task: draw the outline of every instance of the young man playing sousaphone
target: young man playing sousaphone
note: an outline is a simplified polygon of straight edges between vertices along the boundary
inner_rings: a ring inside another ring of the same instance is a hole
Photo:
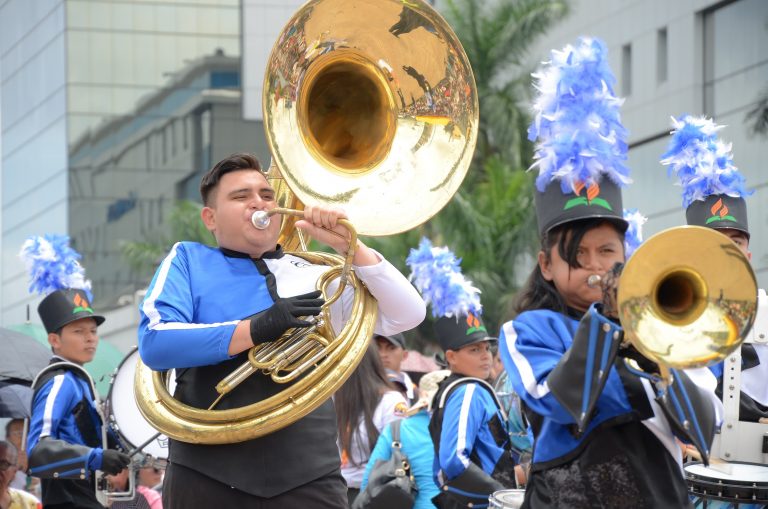
[[[254,212],[276,208],[275,194],[254,155],[241,153],[224,158],[203,176],[200,187],[203,203],[202,220],[214,236],[219,247],[214,248],[191,242],[177,242],[158,269],[140,308],[139,349],[143,361],[154,370],[176,369],[177,388],[174,396],[185,404],[204,409],[217,399],[216,384],[245,362],[251,347],[280,338],[288,329],[309,327],[308,317],[318,315],[323,301],[315,283],[328,268],[285,253],[277,242],[280,226],[278,216],[264,230],[255,228],[251,221]],[[328,399],[308,415],[285,427],[253,440],[217,445],[200,445],[171,439],[169,464],[164,482],[163,505],[166,509],[198,507],[267,507],[338,508],[347,506],[346,487],[340,473],[340,461],[336,440],[336,422],[332,399]],[[374,333],[388,335],[411,329],[423,320],[426,306],[406,278],[376,252],[359,241],[352,263],[356,273],[379,304]],[[329,245],[336,253],[348,253],[347,232],[337,221],[346,217],[343,211],[322,206],[307,206],[297,226],[317,241]],[[247,406],[274,395],[286,387],[259,373],[251,376],[218,403],[217,410]],[[347,319],[353,295],[350,287],[330,308],[334,329],[339,332]]]
[[[82,366],[93,359],[98,343],[97,327],[104,322],[104,317],[96,314],[91,307],[90,283],[84,279],[84,271],[77,261],[81,256],[69,247],[67,237],[55,235],[29,238],[22,248],[21,255],[27,265],[32,281],[30,288],[46,295],[39,305],[38,312],[48,334],[48,340],[54,354],[50,365],[37,376],[33,384],[32,415],[27,442],[28,461],[31,475],[42,478],[42,500],[45,508],[103,508],[97,498],[94,472],[101,471],[110,474],[117,474],[129,464],[129,457],[122,452],[103,448],[102,433],[103,421],[98,397],[92,379]]]

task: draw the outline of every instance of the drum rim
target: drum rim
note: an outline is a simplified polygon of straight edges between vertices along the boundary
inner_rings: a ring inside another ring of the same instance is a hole
[[[694,465],[704,465],[703,462],[689,462],[684,465],[685,479],[688,488],[688,492],[695,496],[702,497],[708,500],[731,502],[743,504],[768,504],[768,480],[764,483],[731,479],[726,479],[702,476],[703,475],[690,472],[686,467]],[[731,489],[744,491],[751,490],[751,496],[743,497],[738,497],[718,495],[727,489]],[[754,466],[764,468],[768,471],[768,465],[760,463],[736,461],[730,463],[734,464]],[[694,489],[699,487],[707,489],[707,491]],[[759,498],[760,494],[764,494],[764,498]],[[712,491],[708,490],[711,486]]]

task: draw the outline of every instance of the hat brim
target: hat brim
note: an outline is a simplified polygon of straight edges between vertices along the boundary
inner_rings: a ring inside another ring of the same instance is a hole
[[[60,329],[68,324],[81,319],[90,318],[94,319],[96,321],[96,325],[99,326],[105,322],[105,317],[98,315],[86,313],[72,315],[69,319],[62,322],[58,325],[57,330]]]
[[[472,340],[466,343],[464,343],[456,349],[450,348],[445,350],[452,350],[454,351],[459,350],[468,346],[473,345],[480,343],[485,342],[496,344],[498,343],[498,338],[489,336],[485,336],[487,337],[483,337],[476,339]]]

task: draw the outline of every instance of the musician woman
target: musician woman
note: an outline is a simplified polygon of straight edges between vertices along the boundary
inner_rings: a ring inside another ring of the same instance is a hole
[[[631,348],[620,348],[622,329],[612,316],[612,309],[601,303],[612,304],[614,266],[624,262],[624,235],[627,225],[623,218],[620,185],[629,181],[626,166],[626,132],[619,121],[618,100],[612,93],[613,77],[605,59],[606,48],[600,40],[581,39],[577,45],[552,54],[552,61],[539,76],[542,95],[536,103],[537,115],[529,133],[538,140],[535,164],[540,167],[535,196],[541,246],[537,264],[518,298],[516,318],[502,326],[500,341],[501,356],[514,387],[524,403],[535,440],[529,482],[523,507],[544,508],[628,507],[633,508],[690,507],[675,435],[706,450],[711,442],[717,418],[714,377],[704,368],[686,373],[676,372],[674,391],[687,395],[693,409],[682,418],[659,396],[646,373],[657,371],[656,366]],[[605,289],[590,283],[592,275],[603,277]],[[690,429],[676,425],[687,418]]]
[[[250,347],[278,339],[287,329],[310,325],[304,317],[317,315],[323,302],[315,287],[319,276],[328,269],[288,254],[277,244],[280,221],[275,219],[265,230],[255,229],[250,220],[255,211],[275,208],[275,194],[255,157],[249,154],[236,154],[222,160],[203,176],[200,189],[203,202],[202,221],[216,238],[217,249],[190,242],[177,242],[159,267],[140,308],[139,347],[142,360],[154,370],[176,369],[177,379],[176,399],[198,408],[207,408],[216,398],[215,385],[244,362]],[[330,398],[313,412],[289,426],[253,440],[221,445],[202,445],[170,440],[170,463],[164,480],[163,505],[166,509],[198,507],[281,507],[324,508],[347,507],[346,487],[341,476],[334,407]],[[353,263],[356,273],[379,303],[375,332],[386,335],[405,331],[418,325],[425,317],[425,306],[418,293],[401,273],[374,251],[358,241]],[[334,208],[308,206],[296,226],[341,254],[348,251],[347,231],[336,222],[346,214]],[[254,374],[218,403],[218,409],[241,407],[269,397],[285,387],[264,376]],[[352,295],[350,289],[330,308],[335,330],[342,330]],[[341,238],[329,233],[326,229],[337,231]]]

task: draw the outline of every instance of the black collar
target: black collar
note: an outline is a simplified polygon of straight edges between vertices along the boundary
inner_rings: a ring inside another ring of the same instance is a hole
[[[275,250],[264,253],[259,259],[277,259],[281,258],[284,254],[282,246],[278,244]],[[219,249],[224,255],[228,257],[241,258],[253,258],[246,253],[244,253],[222,247],[219,247]]]

